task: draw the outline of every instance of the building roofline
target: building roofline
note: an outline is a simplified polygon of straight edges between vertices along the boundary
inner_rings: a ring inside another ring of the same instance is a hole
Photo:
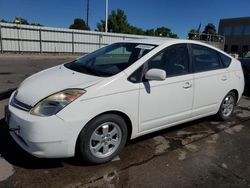
[[[224,21],[233,20],[246,20],[244,19],[249,20],[250,20],[250,17],[237,17],[235,18],[224,18],[220,19],[220,21]]]

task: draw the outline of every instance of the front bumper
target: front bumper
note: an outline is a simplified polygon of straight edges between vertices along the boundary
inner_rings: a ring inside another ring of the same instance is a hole
[[[69,122],[62,119],[55,115],[48,117],[40,117],[32,115],[28,112],[23,111],[12,106],[8,105],[5,111],[5,119],[9,127],[10,134],[15,141],[25,150],[29,153],[37,157],[42,158],[55,158],[70,157],[74,156],[75,152],[75,147],[78,136],[84,124],[83,121],[71,121]]]

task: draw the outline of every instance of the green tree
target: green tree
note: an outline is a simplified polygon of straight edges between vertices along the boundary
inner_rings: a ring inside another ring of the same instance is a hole
[[[165,37],[174,38],[178,38],[177,34],[172,33],[171,29],[170,29],[166,27],[160,27],[156,29],[155,32],[155,36]]]
[[[193,40],[199,40],[200,38],[200,36],[199,38],[200,34],[198,30],[196,29],[191,29],[188,34],[188,39]]]
[[[105,30],[105,21],[104,20],[100,20],[100,21],[101,22],[97,23],[97,28],[94,30],[97,31],[104,32]],[[109,27],[108,26],[108,28],[109,28]]]
[[[217,34],[216,29],[217,28],[213,25],[215,24],[209,23],[205,26],[205,28],[203,32],[203,33],[210,34],[214,34],[212,35]]]
[[[16,17],[13,23],[21,24],[26,25],[30,25],[28,21],[25,19],[20,17]]]
[[[200,26],[199,29],[191,29],[188,34],[188,39],[195,40],[203,40],[208,41],[219,42],[223,41],[223,38],[220,37],[217,32],[216,29],[215,25],[211,23],[208,23],[205,27],[203,31],[204,32],[199,32]]]
[[[117,9],[115,12],[114,9],[108,17],[108,32],[123,33],[128,33],[130,29],[131,29],[129,24],[127,20],[127,16],[126,16],[124,11],[120,9]],[[97,31],[105,31],[105,22],[106,21],[102,20],[98,23],[97,24]]]
[[[86,30],[90,30],[90,29],[86,24],[84,20],[79,18],[75,18],[77,19],[74,19],[74,23],[68,27],[71,29]]]
[[[136,34],[140,35],[144,35],[145,33],[142,29],[131,25],[128,22],[127,17],[124,11],[120,9],[118,9],[115,11],[113,10],[109,16],[108,19],[108,32],[119,33]],[[97,24],[97,31],[105,31],[105,22],[106,21],[102,20],[98,23]]]
[[[219,41],[219,37],[217,33],[216,28],[214,25],[215,24],[209,23],[205,26],[204,32],[203,30],[202,40],[212,41],[217,42]]]
[[[145,31],[143,29],[139,28],[138,28],[134,26],[129,25],[128,27],[128,31],[125,33],[132,34],[141,35],[145,35]]]
[[[134,34],[141,35],[156,36],[169,37],[174,38],[178,38],[178,36],[176,34],[172,33],[170,29],[165,27],[157,28],[156,30],[152,29],[148,29],[145,31],[142,29],[132,25],[128,23],[127,17],[124,11],[120,9],[117,9],[115,12],[114,9],[108,17],[108,32],[121,33]],[[98,23],[97,22],[97,27],[96,31],[101,31],[101,32],[105,31],[105,22],[106,21],[102,20]]]
[[[1,19],[0,22],[5,23],[12,23],[10,21],[3,19]]]
[[[6,19],[1,19],[0,22],[7,23],[13,23],[27,25],[42,26],[44,26],[39,23],[29,23],[26,19],[19,17],[15,17],[14,21],[4,20]]]
[[[155,36],[155,30],[153,29],[148,29],[145,31],[145,35],[150,36]]]
[[[29,25],[38,26],[44,26],[38,23],[32,23]]]

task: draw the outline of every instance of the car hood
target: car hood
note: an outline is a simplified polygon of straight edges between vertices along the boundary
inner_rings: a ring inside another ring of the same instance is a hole
[[[35,74],[29,77],[22,82],[17,90],[16,99],[21,102],[31,106],[34,106],[36,103],[50,95],[68,88],[85,88],[95,84],[102,80],[103,78],[76,72],[71,70],[67,68],[63,65],[60,65],[55,67],[50,68]]]

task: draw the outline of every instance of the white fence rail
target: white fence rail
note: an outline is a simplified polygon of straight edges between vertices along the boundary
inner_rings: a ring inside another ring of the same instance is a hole
[[[123,40],[127,39],[150,38],[156,38],[154,37],[135,35],[124,34],[110,33],[99,32],[93,31],[86,31],[67,29],[33,26],[4,23],[0,23],[0,52],[24,52],[53,53],[87,53],[114,42]]]
[[[24,52],[47,53],[88,53],[106,45],[111,43],[128,39],[153,38],[159,38],[149,36],[135,35],[112,33],[108,33],[92,31],[87,31],[77,30],[46,27],[33,26],[16,24],[4,23],[0,22],[0,53],[9,52],[15,52],[20,53]],[[208,43],[217,47],[223,49],[224,45],[224,40],[218,42],[206,41],[201,40],[201,42]]]

